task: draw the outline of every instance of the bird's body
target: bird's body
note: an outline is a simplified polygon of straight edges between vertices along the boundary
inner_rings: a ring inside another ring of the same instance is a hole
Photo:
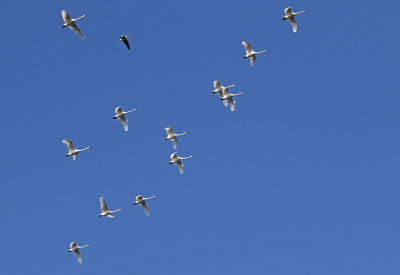
[[[69,248],[68,252],[73,252],[76,257],[79,263],[82,264],[82,257],[80,252],[79,249],[84,248],[90,246],[90,244],[88,244],[84,246],[80,247],[81,246],[77,246],[76,242],[72,242],[71,244],[70,242],[70,250]]]
[[[111,211],[109,210],[107,205],[103,197],[100,197],[100,207],[102,212],[97,216],[100,217],[106,216],[111,218],[115,218],[114,217],[113,213],[118,212],[123,210],[121,209],[119,209]]]
[[[222,94],[222,90],[225,88],[229,88],[237,86],[235,84],[227,86],[226,87],[221,85],[220,82],[221,81],[216,80],[213,82],[214,86],[214,91],[213,89],[212,93],[217,93],[221,98]]]
[[[71,18],[69,14],[67,13],[65,9],[60,13],[62,13],[62,17],[65,23],[62,26],[62,28],[68,27],[71,29],[78,35],[83,39],[85,39],[85,37],[81,30],[80,29],[76,24],[75,22],[87,16],[86,14],[85,14],[80,17],[75,19]]]
[[[62,143],[66,144],[69,151],[66,155],[66,157],[71,156],[73,156],[73,160],[76,160],[78,153],[79,153],[86,150],[90,149],[91,147],[89,146],[83,149],[76,149],[72,141],[68,140],[62,140]]]
[[[167,137],[163,139],[166,140],[171,140],[173,144],[174,149],[176,149],[178,145],[178,138],[176,137],[181,136],[186,134],[189,132],[186,132],[179,134],[174,133],[172,127],[166,127],[165,129],[167,133]]]
[[[195,156],[184,157],[184,158],[177,156],[177,152],[174,152],[174,153],[170,155],[171,161],[170,160],[169,164],[174,164],[178,166],[181,175],[184,171],[183,164],[182,160],[192,158]]]
[[[143,198],[143,196],[142,195],[138,195],[137,197],[136,195],[136,201],[132,204],[136,205],[139,204],[144,210],[147,216],[150,216],[150,211],[147,204],[146,205],[146,201],[154,198],[158,196],[154,196],[147,198]]]
[[[255,62],[256,58],[256,55],[262,53],[267,52],[267,50],[262,50],[264,51],[257,52],[252,49],[252,47],[251,43],[244,41],[242,41],[242,45],[245,46],[246,54],[247,55],[243,56],[244,59],[249,58],[251,66],[253,66]]]
[[[128,131],[128,121],[125,116],[127,114],[136,110],[136,108],[126,112],[123,111],[121,106],[120,106],[115,109],[115,111],[116,115],[112,118],[115,119],[119,119],[121,122],[126,132]]]
[[[287,7],[289,8],[286,8],[284,12],[285,12],[285,16],[281,18],[283,19],[281,20],[288,20],[290,23],[292,27],[293,32],[297,33],[297,21],[295,19],[295,15],[307,12],[306,10],[300,12],[294,13],[296,12],[292,12],[291,7]]]
[[[130,50],[130,46],[129,42],[127,38],[131,37],[133,35],[122,35],[118,41],[119,42],[124,42],[124,43],[128,49],[129,50]]]
[[[220,98],[226,108],[229,104],[231,111],[234,111],[235,109],[235,105],[236,101],[232,98],[235,96],[240,95],[245,93],[243,92],[237,93],[232,95],[226,87],[222,92],[222,96]]]

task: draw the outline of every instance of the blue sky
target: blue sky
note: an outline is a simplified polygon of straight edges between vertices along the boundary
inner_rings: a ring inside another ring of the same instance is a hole
[[[271,274],[277,275],[348,274],[399,274],[399,175],[400,147],[398,69],[400,39],[397,34],[398,1],[234,1],[82,1],[9,1],[0,3],[2,28],[0,89],[2,93],[0,122],[2,126],[1,183],[2,221],[0,229],[2,274]],[[185,175],[167,163],[173,150],[170,141],[163,141],[165,126],[172,126],[176,132],[189,131],[180,141],[178,155],[196,155],[185,163]],[[237,100],[236,112],[231,112],[211,93],[213,80],[237,85],[231,92],[245,91]],[[78,24],[86,36],[84,41],[68,29],[62,29],[61,9],[66,9],[74,18],[87,14]],[[128,116],[130,128],[126,134],[120,123],[111,119],[117,106],[139,109]],[[244,59],[243,40],[251,42],[255,50],[268,49],[268,53],[259,56],[253,68]],[[298,17],[298,33],[293,33],[288,22],[282,22],[283,10],[290,5],[294,11],[309,10]],[[111,209],[124,208],[115,219],[99,218],[99,196],[104,196]],[[76,161],[65,157],[67,150],[61,139],[72,139],[78,148],[93,146],[89,151],[81,153]],[[148,203],[153,214],[148,218],[139,207],[131,205],[138,194],[159,196]],[[93,246],[82,250],[84,263],[80,265],[67,251],[72,241]],[[130,51],[117,41],[122,34],[132,34]]]

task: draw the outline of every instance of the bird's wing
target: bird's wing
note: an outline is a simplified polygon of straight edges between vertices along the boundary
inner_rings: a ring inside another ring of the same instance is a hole
[[[62,13],[62,17],[65,23],[67,23],[67,24],[72,21],[71,17],[70,16],[66,11],[65,9],[60,13]]]
[[[70,248],[73,249],[77,247],[76,242],[72,242],[71,244],[70,242]]]
[[[180,174],[183,174],[184,171],[183,162],[177,162],[176,165],[178,166]]]
[[[122,112],[122,107],[120,106],[115,108],[115,112],[117,115],[122,113],[123,111]]]
[[[178,143],[178,139],[176,138],[172,138],[171,140],[173,144],[174,149],[177,149]]]
[[[72,141],[68,140],[62,140],[62,143],[66,144],[69,151],[71,152],[76,150],[76,149]]]
[[[73,160],[76,160],[78,155],[79,154],[74,154],[73,156]]]
[[[253,51],[251,43],[244,41],[242,41],[242,45],[246,46],[245,47],[246,52],[247,54],[251,54]]]
[[[78,251],[80,250],[74,250],[73,252],[77,259],[80,264],[82,264],[82,256],[80,252]]]
[[[222,101],[225,107],[229,106],[228,105],[228,100],[225,99],[223,100]]]
[[[110,214],[107,215],[107,217],[112,218],[116,217],[114,215],[110,213]]]
[[[128,129],[128,121],[124,115],[121,116],[117,118],[121,121],[121,124],[122,122],[124,128],[127,133]]]
[[[294,17],[290,17],[289,20],[289,21],[292,26],[293,33],[294,31],[296,34],[297,30],[297,22]]]
[[[221,86],[220,81],[216,80],[215,80],[213,84],[214,84],[214,88],[217,90],[221,88]]]
[[[109,211],[108,207],[103,197],[100,197],[100,206],[102,211],[105,212]]]
[[[256,58],[255,54],[254,56],[251,56],[250,59],[251,66],[253,66],[255,62]]]
[[[289,7],[285,9],[285,14],[289,16],[292,15],[292,12],[290,7]]]
[[[127,48],[130,49],[130,45],[128,40],[126,39],[123,40],[123,41]]]
[[[140,203],[141,206],[144,210],[148,217],[150,215],[150,211],[146,203],[144,202]]]
[[[85,39],[85,36],[84,35],[78,26],[74,23],[73,23],[69,25],[70,30],[71,29],[83,39]]]
[[[168,137],[169,136],[175,135],[174,134],[172,127],[166,127],[165,129],[167,133]]]
[[[235,109],[235,100],[232,99],[234,98],[230,98],[229,100],[228,98],[228,102],[230,106],[231,111],[234,111]]]
[[[171,160],[173,160],[173,161],[177,159],[178,159],[177,154],[177,152],[174,152],[174,153],[170,155]]]

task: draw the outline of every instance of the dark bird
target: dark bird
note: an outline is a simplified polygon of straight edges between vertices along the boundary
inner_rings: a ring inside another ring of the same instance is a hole
[[[118,41],[119,42],[123,41],[127,48],[130,50],[130,46],[129,42],[127,38],[131,37],[133,35],[122,35]]]

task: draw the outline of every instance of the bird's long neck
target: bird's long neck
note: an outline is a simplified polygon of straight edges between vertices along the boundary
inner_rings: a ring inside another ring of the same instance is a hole
[[[295,15],[307,12],[306,10],[303,11],[295,13],[293,13],[291,14]]]
[[[189,156],[187,157],[181,158],[181,160],[192,158],[195,156]]]
[[[175,135],[177,136],[181,136],[187,134],[189,132],[183,132],[185,133],[177,134]]]
[[[90,146],[89,146],[85,148],[80,150],[81,151],[87,150],[91,148]]]
[[[122,209],[116,209],[118,210],[111,211],[109,211],[113,213],[118,212],[124,210]]]
[[[78,247],[79,249],[84,248],[90,246],[90,244],[89,244],[82,246]]]
[[[135,109],[137,108],[133,109],[129,111],[125,112],[128,113],[129,113],[137,110]]]
[[[225,88],[231,88],[237,86],[234,84],[232,85],[230,85]]]
[[[262,50],[264,51],[256,52],[256,54],[258,54],[263,53],[268,51],[266,50]]]
[[[82,16],[75,19],[75,21],[79,20],[87,16],[85,13],[83,16],[82,14]]]
[[[244,94],[244,92],[239,92],[241,93],[232,94],[232,96],[235,96]]]

